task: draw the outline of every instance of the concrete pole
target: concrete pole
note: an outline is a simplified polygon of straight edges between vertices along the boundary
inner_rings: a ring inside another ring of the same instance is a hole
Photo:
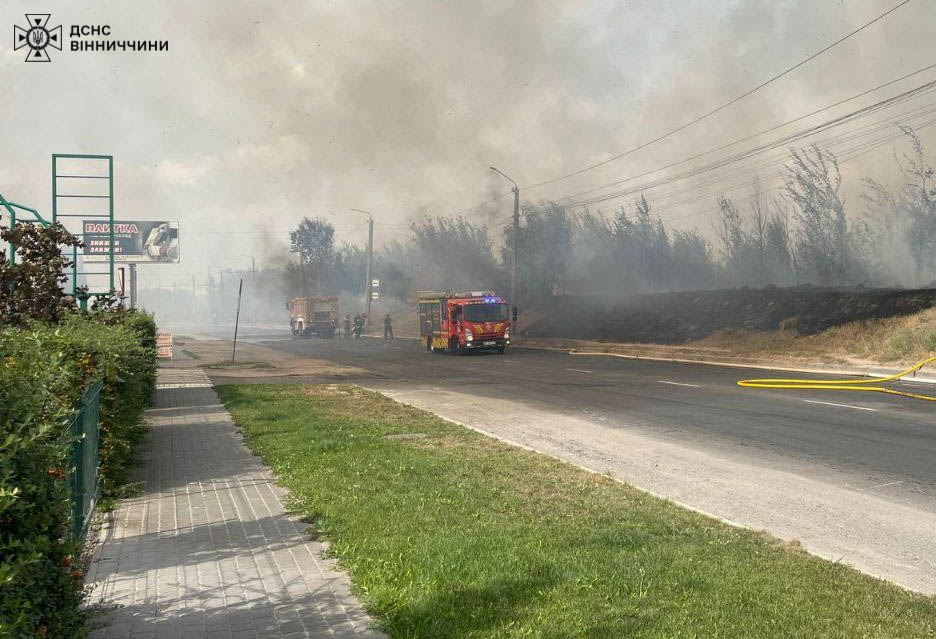
[[[137,292],[137,264],[133,263],[129,263],[129,277],[130,299],[130,308],[133,309],[137,308],[138,303]]]
[[[368,254],[366,282],[366,314],[365,327],[370,320],[372,293],[373,255],[373,220],[371,216],[369,220],[368,239]]]
[[[514,205],[512,235],[513,249],[512,269],[511,278],[511,303],[515,308],[517,304],[517,273],[519,254],[519,188],[515,186],[513,189],[514,197]]]

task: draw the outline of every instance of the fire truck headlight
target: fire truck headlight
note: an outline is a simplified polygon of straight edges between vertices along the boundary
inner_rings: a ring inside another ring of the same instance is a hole
[[[473,341],[473,334],[471,330],[466,328],[465,333],[465,337],[466,341]]]
[[[509,343],[510,341],[510,334],[509,329],[505,331],[504,336],[505,341]]]

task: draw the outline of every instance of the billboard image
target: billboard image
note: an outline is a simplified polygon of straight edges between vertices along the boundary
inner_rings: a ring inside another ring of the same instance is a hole
[[[152,263],[176,263],[180,262],[178,223],[173,221],[114,221],[114,261],[125,262]],[[109,253],[110,227],[108,221],[92,220],[84,220],[82,224],[84,248],[83,253],[86,261],[107,261]]]

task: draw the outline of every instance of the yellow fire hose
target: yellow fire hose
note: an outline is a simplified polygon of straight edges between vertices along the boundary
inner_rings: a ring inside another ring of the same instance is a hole
[[[936,361],[936,355],[920,362],[908,369],[897,374],[887,377],[870,379],[820,380],[798,379],[753,379],[741,380],[736,383],[741,387],[772,389],[809,389],[866,391],[879,392],[929,401],[936,401],[936,396],[925,395],[901,391],[874,384],[879,384],[900,379],[900,378],[916,371],[929,363]]]

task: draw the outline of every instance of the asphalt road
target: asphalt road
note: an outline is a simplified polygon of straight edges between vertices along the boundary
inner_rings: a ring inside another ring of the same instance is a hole
[[[242,333],[245,340],[274,349],[360,367],[367,372],[348,379],[467,424],[601,472],[610,472],[643,488],[727,520],[770,531],[781,537],[799,539],[813,552],[836,559],[842,558],[865,570],[925,592],[936,592],[936,532],[926,532],[936,521],[936,404],[870,392],[767,390],[738,388],[740,378],[785,376],[757,370],[582,355],[516,348],[504,355],[478,354],[463,357],[428,353],[414,341],[291,339],[278,330],[251,328]],[[900,384],[905,388],[936,395],[934,385]]]

